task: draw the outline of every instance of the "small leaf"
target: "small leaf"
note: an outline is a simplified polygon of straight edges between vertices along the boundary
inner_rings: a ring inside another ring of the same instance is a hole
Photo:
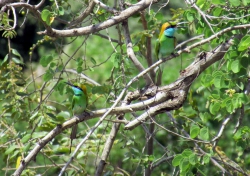
[[[46,83],[47,82],[53,78],[53,73],[49,70],[47,70],[45,74],[43,75],[43,79]]]
[[[196,154],[194,153],[192,153],[189,157],[189,163],[192,165],[196,165],[194,164],[198,163],[198,158]]]
[[[59,6],[58,11],[59,9],[59,14],[60,16],[64,15],[64,8],[61,6]]]
[[[9,147],[5,152],[6,156],[7,155],[11,153],[17,148],[19,147],[17,145],[13,145]]]
[[[83,70],[81,66],[79,67],[77,67],[77,73],[81,73]]]
[[[79,159],[84,157],[85,155],[84,151],[81,151],[77,156],[76,158]]]
[[[190,166],[188,158],[183,159],[180,163],[179,167],[180,167],[181,172],[186,171]]]
[[[234,73],[238,73],[240,70],[240,61],[238,60],[234,60],[236,61],[233,61],[231,65],[231,69]]]
[[[221,104],[217,102],[213,103],[212,102],[210,106],[209,109],[211,113],[211,114],[216,115],[219,110],[220,110],[220,106]]]
[[[38,114],[38,111],[36,111],[30,118],[30,120],[34,119]]]
[[[89,70],[93,72],[94,72],[94,71],[93,67],[89,67]]]
[[[172,165],[176,167],[177,166],[178,166],[183,159],[183,156],[181,154],[177,154],[172,161]]]
[[[221,13],[222,9],[223,8],[217,7],[215,7],[213,13],[213,15],[219,17]]]
[[[19,155],[16,161],[16,167],[17,169],[20,165],[22,157],[20,156]]]
[[[133,47],[134,52],[138,52],[139,51],[139,47],[137,45]]]
[[[50,11],[46,9],[44,9],[41,14],[41,16],[42,20],[46,22],[49,26],[50,24],[50,19],[52,16]]]
[[[199,135],[200,131],[200,130],[199,126],[195,125],[192,125],[190,129],[190,137],[193,138],[194,138]]]
[[[48,65],[53,59],[52,55],[44,55],[46,56],[42,56],[40,59],[40,63],[43,67],[47,67]]]
[[[90,61],[91,61],[93,65],[96,65],[96,60],[92,57],[90,57]]]
[[[204,164],[208,164],[210,160],[210,156],[207,154],[206,153],[203,157],[203,160]]]
[[[27,144],[23,147],[23,151],[26,152],[30,149],[31,145],[30,141],[28,144]]]
[[[209,131],[207,127],[203,127],[200,131],[200,138],[204,140],[208,140],[209,138]]]
[[[182,156],[185,157],[189,157],[193,152],[193,151],[189,149],[185,149],[182,153]]]
[[[238,6],[242,3],[238,0],[229,0],[232,5],[233,6],[237,7]]]
[[[29,94],[22,92],[17,92],[15,93],[19,96],[25,96],[29,95]]]
[[[43,137],[48,133],[46,132],[34,132],[33,134],[33,138],[39,138]]]
[[[238,49],[238,51],[243,51],[247,49],[250,45],[250,36],[248,35],[247,35],[243,37],[240,42],[238,46],[239,46]]]
[[[26,134],[21,140],[22,143],[26,143],[31,137],[31,134]]]

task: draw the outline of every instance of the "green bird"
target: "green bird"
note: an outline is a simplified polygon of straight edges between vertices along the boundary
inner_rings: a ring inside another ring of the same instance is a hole
[[[178,25],[174,22],[167,22],[162,25],[159,36],[156,42],[155,48],[155,52],[157,60],[159,60],[159,58],[164,58],[172,54],[173,53],[177,43],[174,35],[176,31],[176,26]],[[156,85],[160,85],[161,83],[162,72],[163,72],[161,68],[159,67],[158,75]]]
[[[68,82],[64,82],[67,84],[71,87],[74,93],[72,101],[71,109],[72,108],[73,115],[77,114],[81,114],[82,113],[86,110],[88,103],[87,89],[85,85],[74,85]],[[76,138],[77,130],[77,125],[74,125],[72,128],[71,134],[70,136],[71,142],[70,151],[71,153],[72,140]]]
[[[174,35],[176,31],[176,26],[178,25],[174,22],[167,22],[162,25],[160,33],[158,38],[156,42],[155,49],[156,57],[158,61],[160,59],[158,58],[163,58],[168,56],[173,53],[177,43]]]

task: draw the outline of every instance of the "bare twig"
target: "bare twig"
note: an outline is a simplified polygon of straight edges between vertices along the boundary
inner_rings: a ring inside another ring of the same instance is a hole
[[[132,46],[132,42],[131,40],[128,26],[127,21],[125,21],[122,23],[123,29],[124,27],[124,31],[127,47],[127,53],[129,57],[134,64],[135,66],[139,71],[140,72],[144,71],[145,69],[141,63],[140,63],[136,57],[132,47],[134,46]],[[153,82],[149,75],[147,74],[146,74],[143,76],[145,80],[147,85],[153,84]]]

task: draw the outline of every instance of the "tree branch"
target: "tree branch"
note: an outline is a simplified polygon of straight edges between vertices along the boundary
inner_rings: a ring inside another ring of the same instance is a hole
[[[79,36],[94,33],[98,31],[102,30],[119,23],[125,20],[131,16],[139,11],[143,10],[149,6],[152,2],[155,3],[159,1],[157,0],[143,0],[133,5],[127,9],[123,11],[118,15],[103,22],[95,25],[94,24],[89,26],[74,29],[62,30],[52,29],[52,31],[47,30],[42,32],[38,32],[38,34],[43,35],[48,35],[52,37],[66,37]]]

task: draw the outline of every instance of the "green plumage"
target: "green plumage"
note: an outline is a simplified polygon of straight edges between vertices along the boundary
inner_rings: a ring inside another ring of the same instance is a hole
[[[168,56],[173,53],[176,45],[176,38],[174,37],[170,38],[165,36],[166,35],[162,35],[159,39],[157,39],[155,47],[155,51],[157,59],[158,60],[160,59],[158,58],[163,58]]]
[[[72,107],[71,105],[73,115],[78,115],[82,113],[86,110],[88,103],[88,99],[86,86],[83,85],[79,86],[71,84],[66,82],[66,84],[70,85],[74,93],[72,100]],[[77,125],[75,125],[72,127],[72,131],[70,136],[71,140],[71,144],[72,146],[72,140],[76,138],[77,130]],[[71,151],[71,147],[70,148],[70,153]]]

